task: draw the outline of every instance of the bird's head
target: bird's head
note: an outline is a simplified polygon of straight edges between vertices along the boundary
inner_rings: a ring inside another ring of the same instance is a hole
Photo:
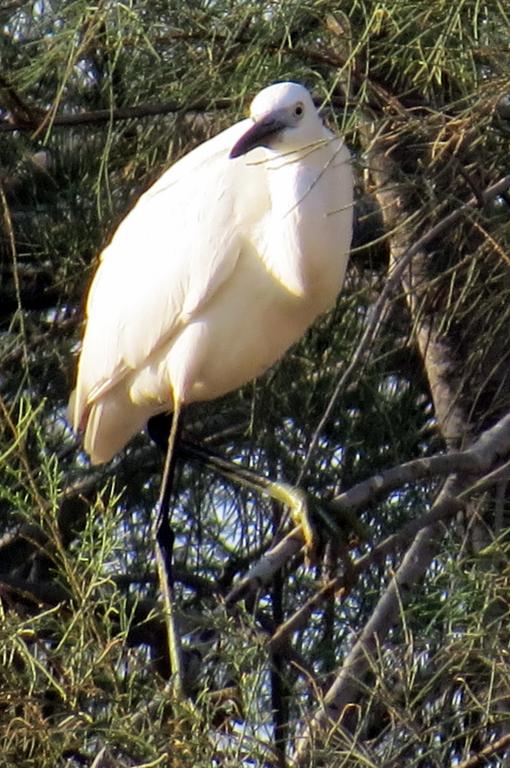
[[[281,152],[289,152],[306,146],[324,137],[324,128],[311,97],[306,88],[299,84],[291,82],[282,82],[270,86],[259,92],[252,102],[250,110],[250,117],[252,124],[230,150],[230,157],[235,158],[242,156],[252,149],[261,146]]]

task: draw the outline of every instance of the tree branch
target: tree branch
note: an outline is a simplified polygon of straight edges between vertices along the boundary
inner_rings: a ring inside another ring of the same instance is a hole
[[[486,765],[488,760],[495,755],[501,752],[510,745],[510,733],[507,733],[496,741],[488,745],[467,760],[459,764],[457,768],[475,768]]]
[[[59,114],[52,118],[51,125],[57,127],[84,126],[92,124],[100,125],[125,120],[163,115],[175,113],[182,114],[193,114],[216,110],[225,110],[232,106],[232,101],[228,99],[218,99],[214,101],[201,101],[187,105],[183,105],[173,101],[156,104],[147,103],[128,107],[122,107],[67,114]],[[15,117],[12,121],[0,120],[0,133],[10,133],[18,131],[32,132],[38,130],[42,125],[46,115],[40,115],[31,119],[26,118],[19,122]]]

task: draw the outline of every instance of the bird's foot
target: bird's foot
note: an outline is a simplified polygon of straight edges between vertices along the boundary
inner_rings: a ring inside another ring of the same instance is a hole
[[[306,492],[299,488],[286,483],[272,482],[267,490],[270,496],[276,499],[289,508],[291,516],[295,524],[301,528],[304,544],[304,550],[305,562],[307,566],[314,564],[317,560],[318,553],[321,547],[320,536],[313,518],[314,516],[311,510],[311,498]]]

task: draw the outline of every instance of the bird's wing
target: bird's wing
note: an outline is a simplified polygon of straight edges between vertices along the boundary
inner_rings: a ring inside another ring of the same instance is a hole
[[[241,229],[237,226],[235,207],[236,185],[243,173],[244,164],[228,159],[228,150],[246,128],[244,120],[202,145],[173,166],[145,193],[119,227],[110,244],[102,254],[101,262],[92,284],[87,305],[87,325],[80,358],[77,386],[72,407],[75,427],[79,427],[89,405],[130,372],[137,369],[156,349],[190,321],[234,270],[241,246]]]

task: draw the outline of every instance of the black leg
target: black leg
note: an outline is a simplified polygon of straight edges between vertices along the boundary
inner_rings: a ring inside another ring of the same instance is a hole
[[[170,523],[170,503],[175,476],[177,452],[177,443],[180,437],[181,431],[180,418],[174,419],[174,413],[166,423],[168,430],[159,435],[158,445],[162,445],[164,440],[165,458],[157,508],[156,540],[162,551],[168,579],[172,588],[174,584],[172,560],[175,535]]]
[[[176,403],[168,443],[158,503],[155,537],[156,561],[161,592],[163,597],[165,621],[167,629],[168,649],[172,674],[173,690],[176,698],[182,698],[184,694],[183,683],[184,672],[183,665],[181,640],[177,626],[175,611],[173,567],[172,559],[174,539],[174,534],[170,521],[170,501],[172,490],[172,485],[175,473],[176,447],[180,432],[180,403]]]
[[[150,418],[147,423],[147,431],[150,438],[158,447],[161,451],[163,455],[166,455],[168,444],[169,436],[173,420],[173,414],[164,412],[156,415]]]

